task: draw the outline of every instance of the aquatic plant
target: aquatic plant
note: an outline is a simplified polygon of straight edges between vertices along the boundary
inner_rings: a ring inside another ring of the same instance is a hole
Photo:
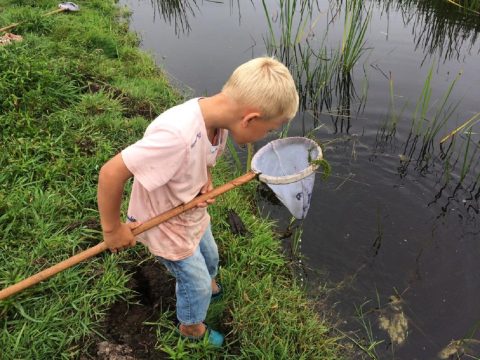
[[[470,131],[473,126],[480,122],[480,112],[479,112],[475,114],[461,125],[452,131],[450,133],[440,140],[440,144],[444,143],[446,141],[452,137],[457,133],[465,129],[467,130],[465,131]]]
[[[461,9],[467,12],[474,13],[472,14],[480,15],[480,1],[476,0],[463,0],[459,1],[449,0],[445,0],[449,3],[452,4]]]
[[[366,311],[364,310],[368,302],[368,301],[358,306],[355,304],[355,317],[361,328],[364,336],[360,337],[360,336],[354,333],[349,333],[341,331],[340,330],[341,334],[349,340],[364,353],[371,359],[375,360],[379,359],[376,348],[385,341],[381,340],[377,340],[373,333],[373,329],[371,321],[367,317],[371,310]]]
[[[436,147],[434,141],[441,130],[452,116],[460,103],[452,104],[448,101],[455,85],[462,73],[457,74],[454,80],[451,82],[439,101],[434,107],[431,100],[432,90],[431,84],[434,64],[429,69],[420,95],[415,107],[411,123],[410,132],[404,146],[403,156],[406,160],[401,165],[399,169],[401,174],[405,172],[413,157],[416,157],[416,168],[426,172],[431,161],[434,157]],[[417,152],[417,144],[420,146]]]
[[[297,46],[294,59],[295,68],[294,73],[300,96],[301,109],[305,111],[310,111],[314,118],[317,119],[324,108],[331,109],[332,105],[336,76],[339,70],[340,58],[338,52],[330,51],[322,44],[316,52],[308,41],[305,46]],[[313,127],[318,126],[318,122],[314,121]]]
[[[274,55],[283,60],[287,60],[291,59],[291,52],[295,47],[302,40],[309,17],[312,13],[311,10],[312,2],[308,0],[279,0],[279,13],[278,17],[280,32],[278,39],[273,26],[272,17],[265,0],[262,0],[262,3],[268,25],[269,35],[266,40],[267,49],[268,53]]]
[[[370,22],[372,11],[368,8],[365,16],[363,12],[364,6],[364,2],[360,0],[346,0],[345,3],[344,26],[340,54],[343,72],[345,74],[350,74],[354,66],[358,61],[365,49],[365,36]]]

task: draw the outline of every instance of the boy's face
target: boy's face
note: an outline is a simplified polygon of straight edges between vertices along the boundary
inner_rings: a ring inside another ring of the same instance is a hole
[[[244,118],[239,122],[235,128],[232,128],[230,133],[233,139],[237,144],[242,145],[248,143],[252,143],[257,141],[265,137],[268,133],[280,128],[282,125],[286,125],[289,121],[286,117],[281,117],[268,120],[264,120],[258,116],[254,116],[250,118]]]

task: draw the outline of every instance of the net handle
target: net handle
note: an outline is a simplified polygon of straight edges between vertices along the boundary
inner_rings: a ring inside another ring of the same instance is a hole
[[[140,234],[170,219],[171,218],[195,207],[199,204],[216,197],[222,194],[248,182],[255,178],[258,175],[251,170],[243,175],[204,194],[198,196],[189,202],[178,206],[170,210],[148,220],[137,227],[132,231],[135,236]],[[79,263],[103,252],[108,249],[106,242],[102,242],[81,252],[67,259],[33,275],[23,280],[0,291],[0,300],[3,300],[54,275]]]

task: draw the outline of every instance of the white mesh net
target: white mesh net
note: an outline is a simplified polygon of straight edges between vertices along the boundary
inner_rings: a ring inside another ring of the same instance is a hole
[[[319,166],[313,162],[322,159],[322,153],[321,149],[316,142],[310,139],[301,137],[291,137],[282,139],[275,140],[262,147],[254,156],[252,160],[252,170],[259,175],[259,180],[267,184],[279,199],[288,209],[295,218],[302,219],[306,216],[310,205],[315,176],[315,171]]]

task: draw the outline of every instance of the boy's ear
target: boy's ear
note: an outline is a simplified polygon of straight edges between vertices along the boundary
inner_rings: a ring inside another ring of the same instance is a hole
[[[241,122],[242,126],[244,127],[248,127],[251,123],[252,120],[258,119],[261,117],[259,112],[248,112],[242,117]]]

